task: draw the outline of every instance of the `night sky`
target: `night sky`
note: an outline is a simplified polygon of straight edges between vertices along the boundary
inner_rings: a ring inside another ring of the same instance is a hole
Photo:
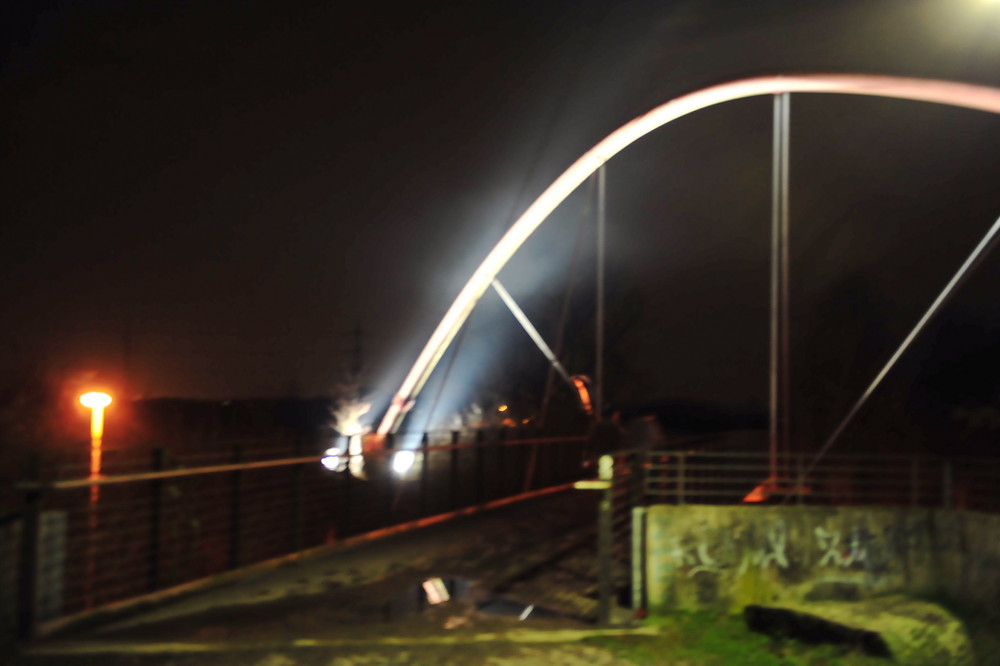
[[[62,376],[123,377],[132,396],[226,398],[329,395],[343,375],[355,324],[364,327],[365,383],[387,397],[466,278],[513,220],[573,160],[620,124],[677,95],[737,78],[774,73],[847,72],[917,76],[1000,86],[1000,3],[985,0],[789,2],[478,2],[474,3],[172,2],[4,2],[0,118],[2,137],[0,263],[0,368],[6,384],[37,368]],[[869,98],[799,95],[792,98],[791,161],[793,400],[801,427],[822,432],[860,391],[1000,213],[1000,118],[979,112]],[[726,104],[668,125],[608,164],[610,398],[628,402],[675,397],[744,407],[766,404],[770,203],[771,99],[759,98]],[[906,396],[901,414],[924,404],[979,405],[996,397],[999,255],[981,267],[887,385],[884,396]],[[500,278],[550,339],[585,198],[580,192],[558,210]],[[524,349],[523,335],[489,292],[473,318],[455,366],[457,383],[495,378]],[[580,295],[567,343],[586,347],[588,300]],[[591,373],[583,359],[570,372]]]

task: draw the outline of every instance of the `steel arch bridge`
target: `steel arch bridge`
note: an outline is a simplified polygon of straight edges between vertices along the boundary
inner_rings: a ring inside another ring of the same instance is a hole
[[[724,102],[757,96],[796,93],[819,93],[861,95],[936,103],[1000,114],[1000,89],[951,81],[854,74],[809,74],[756,77],[713,86],[672,99],[620,127],[585,153],[567,169],[534,201],[488,254],[459,293],[423,348],[392,400],[376,431],[378,437],[384,437],[397,430],[438,362],[481,298],[501,270],[529,237],[576,188],[622,150],[659,127],[692,113]]]

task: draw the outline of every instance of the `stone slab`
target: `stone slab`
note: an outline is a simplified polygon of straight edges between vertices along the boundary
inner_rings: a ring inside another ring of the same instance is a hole
[[[748,605],[743,613],[750,629],[771,635],[796,638],[815,643],[827,642],[850,645],[876,656],[890,657],[903,666],[935,666],[943,664],[966,666],[973,664],[973,653],[968,636],[961,621],[936,604],[899,595],[893,595],[854,602],[840,602],[784,603],[776,605]]]

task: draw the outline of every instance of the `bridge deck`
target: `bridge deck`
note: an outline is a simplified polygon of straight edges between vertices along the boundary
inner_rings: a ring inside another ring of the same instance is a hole
[[[139,653],[160,652],[166,662],[186,654],[184,664],[219,663],[220,654],[234,653],[252,651],[313,647],[339,654],[347,650],[384,648],[386,641],[460,641],[487,633],[529,628],[590,630],[596,602],[590,597],[596,586],[596,558],[594,548],[596,494],[569,491],[526,501],[358,545],[331,549],[268,570],[244,575],[241,581],[227,583],[140,612],[99,627],[67,633],[40,642],[26,650],[26,663],[77,663],[88,654],[97,663],[130,663]],[[442,578],[457,597],[442,605],[428,605],[420,583],[431,578]],[[537,606],[523,623],[516,617],[531,602]]]

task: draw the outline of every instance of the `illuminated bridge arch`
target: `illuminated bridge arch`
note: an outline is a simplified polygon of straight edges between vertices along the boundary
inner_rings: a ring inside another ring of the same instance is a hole
[[[643,136],[674,120],[694,112],[723,102],[756,96],[800,92],[852,94],[931,102],[1000,114],[1000,89],[945,81],[868,75],[815,74],[807,75],[758,77],[717,85],[673,99],[620,127],[584,154],[549,186],[509,229],[476,270],[460,292],[436,328],[393,398],[377,430],[380,436],[396,430],[437,363],[495,277],[526,240],[575,189],[612,157]]]

